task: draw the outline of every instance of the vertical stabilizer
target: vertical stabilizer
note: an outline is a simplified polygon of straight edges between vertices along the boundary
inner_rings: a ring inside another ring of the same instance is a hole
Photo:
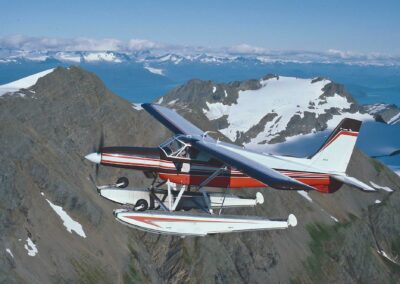
[[[316,153],[310,157],[311,161],[311,165],[322,170],[343,173],[346,171],[349,162],[357,139],[362,122],[354,119],[347,118],[343,119]]]

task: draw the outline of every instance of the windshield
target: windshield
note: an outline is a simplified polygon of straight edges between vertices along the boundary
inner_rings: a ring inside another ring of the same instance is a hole
[[[176,136],[174,136],[159,146],[162,151],[164,152],[167,157],[182,158],[189,158],[189,149],[190,145],[183,142]]]

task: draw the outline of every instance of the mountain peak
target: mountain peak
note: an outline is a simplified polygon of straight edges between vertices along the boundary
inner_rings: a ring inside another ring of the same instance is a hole
[[[295,230],[275,233],[259,232],[228,234],[220,238],[211,237],[187,239],[153,235],[128,228],[116,222],[112,213],[116,206],[100,198],[94,184],[111,184],[120,176],[128,177],[131,185],[139,187],[149,186],[152,182],[141,173],[129,170],[99,167],[98,176],[94,167],[83,158],[87,154],[97,150],[103,139],[105,146],[155,146],[171,135],[162,125],[144,111],[134,109],[130,103],[112,94],[94,74],[75,67],[57,69],[40,79],[28,90],[36,90],[35,97],[0,99],[1,158],[0,169],[0,242],[4,252],[0,254],[0,278],[6,282],[62,282],[114,282],[118,279],[146,282],[193,282],[201,275],[203,282],[264,282],[317,281],[314,270],[309,271],[310,262],[319,274],[334,268],[337,274],[326,274],[327,282],[334,281],[339,274],[343,283],[358,279],[365,283],[372,277],[383,283],[390,282],[395,276],[387,271],[392,267],[381,259],[381,255],[397,256],[396,238],[399,234],[399,210],[399,193],[395,191],[389,194],[383,191],[366,194],[347,188],[328,196],[310,192],[306,200],[295,192],[267,190],[262,191],[267,201],[257,206],[257,216],[282,215],[294,211],[301,222]],[[184,90],[176,89],[164,98],[169,107],[176,109],[204,130],[225,129],[228,119],[209,120],[203,109],[209,104],[212,110],[216,102],[209,100],[215,95],[222,107],[241,106],[246,111],[242,95],[247,92],[258,92],[266,87],[257,87],[261,80],[252,80],[248,83],[219,84],[210,81],[190,83],[192,104],[184,97],[177,96]],[[399,188],[399,178],[380,163],[369,158],[355,150],[350,166],[351,174],[364,182],[373,181],[377,186]],[[256,117],[258,103],[268,114],[261,119],[266,122],[280,115],[278,108],[272,113],[264,102],[254,99],[252,115]],[[54,207],[68,216],[82,229],[83,234],[71,233]],[[297,78],[267,79],[267,86],[285,82],[299,87]],[[235,211],[244,215],[255,214],[252,208]],[[255,191],[245,190],[240,193],[249,198]],[[204,89],[208,92],[196,100],[196,94]],[[358,264],[357,269],[345,270],[348,266]],[[316,119],[312,116],[308,125],[314,125]],[[325,82],[311,84],[321,88]],[[313,251],[314,245],[318,246],[318,255]],[[248,84],[252,89],[239,89]],[[258,123],[259,128],[264,131],[264,124]],[[373,203],[379,198],[380,204]]]
[[[219,131],[236,143],[250,145],[281,142],[290,137],[319,131],[335,127],[345,116],[357,117],[361,119],[374,119],[369,115],[365,114],[363,110],[342,86],[324,78],[306,79],[269,74],[258,80],[237,81],[225,84],[199,80],[192,80],[183,85],[176,88],[163,97],[164,104],[183,109],[190,105],[192,109],[191,112],[204,117]]]

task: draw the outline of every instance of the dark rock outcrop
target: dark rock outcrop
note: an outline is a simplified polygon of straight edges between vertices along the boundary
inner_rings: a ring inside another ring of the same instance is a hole
[[[400,108],[393,104],[386,104],[380,103],[382,104],[377,104],[365,105],[363,106],[366,112],[367,112],[374,116],[376,120],[384,123],[391,124],[400,124]]]

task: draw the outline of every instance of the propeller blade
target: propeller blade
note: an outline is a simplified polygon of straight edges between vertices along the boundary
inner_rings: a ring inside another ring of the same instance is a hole
[[[95,181],[91,173],[89,176],[90,181],[95,185],[97,186]]]
[[[102,127],[101,130],[100,139],[98,144],[97,147],[95,145],[93,152],[100,153],[102,152],[102,148],[104,147],[104,132]],[[100,164],[96,163],[95,168],[95,173],[96,181],[99,173],[99,165]]]
[[[104,143],[104,132],[102,127],[100,139],[98,147],[97,152],[101,152],[102,147],[103,149]]]

